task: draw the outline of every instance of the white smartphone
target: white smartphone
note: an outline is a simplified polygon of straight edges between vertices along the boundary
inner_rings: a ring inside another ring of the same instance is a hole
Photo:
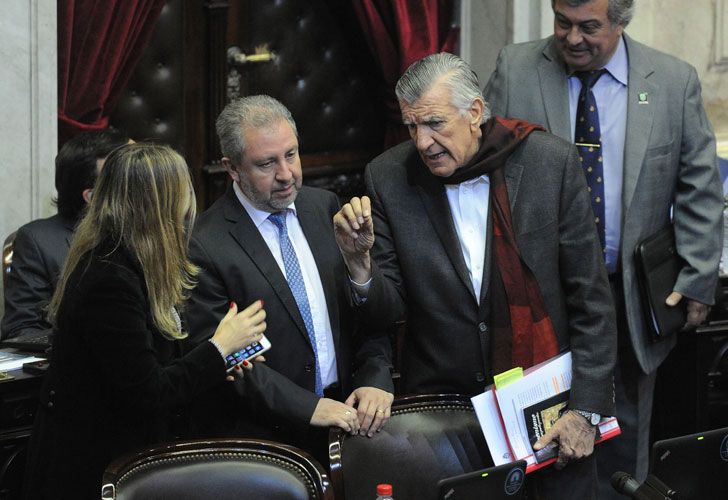
[[[244,361],[255,357],[265,352],[271,348],[271,343],[264,334],[260,341],[252,343],[236,352],[231,354],[226,357],[226,361],[227,371],[229,372]]]

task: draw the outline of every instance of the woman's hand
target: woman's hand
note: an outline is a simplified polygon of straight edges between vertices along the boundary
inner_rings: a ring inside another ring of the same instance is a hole
[[[244,370],[251,371],[253,370],[253,362],[245,360],[240,364],[235,366],[234,370],[227,376],[227,380],[231,382],[238,378],[244,378]],[[255,363],[260,363],[266,361],[263,355],[259,355],[252,359]]]
[[[266,314],[263,308],[263,300],[257,300],[245,309],[238,313],[236,304],[231,302],[230,309],[226,315],[220,322],[212,338],[212,340],[221,348],[223,357],[237,351],[253,342],[260,340],[266,328],[265,318]]]

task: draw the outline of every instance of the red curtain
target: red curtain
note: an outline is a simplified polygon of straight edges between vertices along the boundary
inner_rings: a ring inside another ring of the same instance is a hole
[[[108,118],[152,35],[158,18],[166,0],[58,0],[58,93],[59,145],[63,143],[80,131],[105,128],[108,124]]]
[[[376,61],[380,64],[384,87],[383,94],[387,109],[387,129],[385,135],[385,148],[409,139],[406,129],[401,122],[401,116],[394,90],[397,81],[410,64],[427,55],[445,51],[450,53],[454,50],[459,30],[452,27],[453,0],[352,0],[362,30]]]

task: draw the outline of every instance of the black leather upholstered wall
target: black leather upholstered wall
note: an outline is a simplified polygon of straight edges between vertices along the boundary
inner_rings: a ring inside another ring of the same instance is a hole
[[[249,47],[267,44],[278,56],[274,63],[251,68],[250,93],[267,93],[281,100],[291,111],[298,125],[303,153],[343,150],[374,149],[381,147],[383,133],[382,120],[382,104],[372,101],[372,90],[377,81],[375,68],[359,30],[349,2],[340,0],[250,0],[251,22],[240,29],[248,29]]]
[[[147,47],[110,120],[112,126],[123,130],[136,140],[150,139],[169,144],[184,152],[184,126],[185,122],[183,100],[183,54],[181,50],[183,34],[182,0],[169,0],[162,10],[153,39]]]
[[[305,182],[334,190],[343,198],[362,193],[361,173],[366,162],[382,150],[384,105],[372,100],[379,75],[347,0],[169,0],[162,12],[153,37],[111,117],[111,126],[125,130],[136,140],[150,139],[171,144],[182,152],[190,165],[201,208],[205,208],[222,193],[229,181],[219,164],[219,150],[214,132],[214,121],[226,100],[242,95],[265,93],[276,97],[289,107],[298,125]],[[265,43],[277,56],[274,62],[235,68],[226,63],[226,48],[235,45],[248,55]]]

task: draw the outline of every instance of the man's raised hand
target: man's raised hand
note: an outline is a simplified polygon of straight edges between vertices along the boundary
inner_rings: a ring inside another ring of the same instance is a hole
[[[333,217],[335,235],[337,243],[341,251],[350,274],[351,279],[358,283],[363,283],[369,280],[371,273],[369,254],[374,242],[374,234],[370,200],[366,195],[360,198],[354,197],[339,210]]]

